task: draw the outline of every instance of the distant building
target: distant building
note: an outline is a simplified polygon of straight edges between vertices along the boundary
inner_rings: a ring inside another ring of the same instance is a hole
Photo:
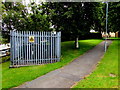
[[[120,37],[120,32],[118,30],[116,33],[112,32],[109,33],[109,37]],[[106,33],[104,31],[102,34],[102,37],[106,37]],[[108,33],[107,36],[108,38]]]
[[[113,32],[109,32],[109,36],[108,34],[107,32],[107,37],[115,37],[115,33]],[[106,37],[106,33],[104,31],[102,34],[102,37]]]
[[[120,37],[120,32],[118,30],[115,34],[115,37]]]

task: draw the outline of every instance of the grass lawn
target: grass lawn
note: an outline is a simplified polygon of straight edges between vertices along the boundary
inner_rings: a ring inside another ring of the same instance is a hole
[[[119,40],[120,38],[120,37],[109,37],[111,38],[106,38],[108,39]],[[103,39],[105,39],[104,37]]]
[[[108,39],[120,39],[119,37],[111,37]]]
[[[80,47],[80,49],[74,49],[74,42],[72,41],[62,42],[61,47],[62,50],[61,61],[56,63],[51,64],[39,65],[35,66],[34,64],[34,66],[30,66],[17,68],[10,68],[9,70],[9,66],[10,62],[9,61],[2,64],[2,88],[10,88],[15,87],[19,85],[24,83],[24,82],[32,80],[47,73],[51,71],[59,68],[67,64],[73,60],[80,55],[81,55],[85,52],[92,48],[101,42],[103,40],[97,40],[99,39],[94,40],[92,39],[90,40],[81,40],[79,41]]]
[[[77,83],[77,85],[72,88],[118,88],[118,40],[114,40],[113,42],[108,49],[106,53],[102,59],[99,63],[97,67],[94,72],[89,75],[89,76]],[[120,49],[120,44],[119,47]]]

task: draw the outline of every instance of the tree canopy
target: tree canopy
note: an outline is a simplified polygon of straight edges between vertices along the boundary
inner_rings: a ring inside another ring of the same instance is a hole
[[[9,30],[7,31],[14,30],[22,30],[27,31],[25,30],[32,31],[47,31],[51,30],[62,31],[62,32],[73,36],[71,37],[75,39],[80,37],[78,36],[81,34],[89,33],[91,28],[99,32],[101,32],[105,31],[105,23],[106,15],[105,17],[106,9],[106,4],[99,2],[46,2],[39,4],[35,4],[37,3],[33,2],[27,6],[26,6],[21,3],[8,2],[4,2],[2,8],[3,13],[2,18],[3,18],[2,25],[3,23],[3,28]],[[108,24],[108,30],[111,31],[115,32],[120,30],[120,9],[120,2],[109,2]]]
[[[25,6],[21,3],[6,2],[4,3],[3,4],[3,27],[7,28],[7,30],[15,30],[22,31],[20,30],[27,31],[44,31],[49,30],[50,24],[50,22],[48,22],[47,17],[46,15],[42,15],[40,10],[36,4],[35,3],[31,3],[29,6],[30,9],[28,10],[26,6]]]
[[[114,32],[119,31],[120,31],[120,2],[110,2],[109,5],[109,9],[108,20],[109,30]]]

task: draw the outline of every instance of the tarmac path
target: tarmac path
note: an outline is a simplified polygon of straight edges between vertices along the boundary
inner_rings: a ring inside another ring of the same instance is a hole
[[[27,82],[26,82],[23,84],[15,88],[69,88],[73,86],[74,84],[82,79],[84,79],[85,76],[90,74],[95,68],[98,62],[100,61],[104,54],[104,41],[103,41],[92,49],[88,51],[82,55],[80,56],[72,62],[65,66],[61,68],[50,72],[44,75],[39,77],[34,80]],[[108,45],[112,43],[111,39],[110,41],[109,39],[107,43]]]

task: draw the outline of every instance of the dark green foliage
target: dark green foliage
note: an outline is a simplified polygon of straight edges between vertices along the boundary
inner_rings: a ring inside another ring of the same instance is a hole
[[[94,14],[94,10],[96,9],[96,5],[99,3],[93,3],[83,2],[85,3],[78,2],[74,3],[76,2],[63,2],[65,3],[61,2],[63,3],[58,2],[54,2],[54,3],[49,2],[44,4],[42,5],[44,5],[43,9],[44,13],[48,13],[46,14],[50,15],[50,17],[51,21],[54,26],[56,30],[64,31],[66,33],[71,33],[76,36],[81,33],[89,32],[90,29],[93,24],[93,20],[95,15]]]
[[[80,36],[84,35],[89,34],[90,29],[93,29],[101,33],[102,30],[102,32],[106,30],[105,28],[106,10],[106,5],[105,3],[97,2],[46,2],[45,4],[45,2],[38,5],[34,3],[32,3],[28,6],[27,7],[25,6],[21,3],[5,2],[2,7],[3,13],[2,17],[3,19],[3,27],[8,30],[7,39],[9,36],[9,31],[12,30],[18,30],[41,31],[47,31],[51,30],[62,31],[62,37],[65,41],[68,38],[74,40]],[[115,32],[120,30],[120,18],[119,20],[120,14],[120,2],[108,2],[109,6],[108,23],[108,31],[113,31]],[[52,26],[53,26],[53,28],[49,28]],[[29,8],[29,10],[26,9]]]
[[[28,7],[19,2],[13,3],[15,2],[4,2],[2,6],[2,12],[3,10],[2,19],[3,17],[2,25],[3,29],[2,30],[2,34],[3,38],[7,39],[9,43],[10,37],[10,30],[26,31],[47,31],[51,30],[50,27],[50,23],[47,18],[47,15],[46,14],[42,14],[41,10],[41,6],[40,5],[36,5],[35,3],[30,4]],[[28,10],[27,8],[31,8],[31,11],[30,9]]]
[[[85,34],[80,34],[79,37],[80,40],[91,39],[102,39],[102,37],[101,33],[89,33]],[[64,34],[66,33],[62,33],[62,37],[61,38],[62,42],[65,41],[73,41],[75,39],[72,37],[75,37],[68,33]],[[67,36],[69,37],[66,37]]]
[[[43,9],[43,13],[47,13],[45,14],[49,15],[49,19],[51,20],[52,25],[54,25],[55,30],[58,31],[62,31],[62,34],[65,35],[67,35],[62,37],[63,40],[67,40],[65,39],[69,38],[69,40],[74,39],[75,41],[75,45],[77,49],[77,43],[78,43],[77,39],[79,38],[79,35],[84,34],[88,34],[91,28],[95,22],[94,20],[94,16],[96,16],[94,11],[98,10],[96,9],[99,5],[99,3],[82,2],[48,2],[46,3],[41,4],[44,6]],[[67,36],[68,36],[69,37],[65,37]]]
[[[46,15],[42,15],[40,9],[39,11],[40,6],[37,6],[37,5],[33,3],[27,7],[25,6],[21,3],[20,3],[7,2],[3,3],[3,25],[6,29],[10,31],[10,30],[14,30],[14,29],[19,31],[23,30],[21,31],[27,31],[25,30],[32,31],[48,31],[50,27],[50,23],[48,22],[47,17]],[[31,8],[32,9],[28,11],[27,8]]]
[[[89,33],[87,34],[78,36],[81,38],[79,39],[102,39],[102,37],[101,33]]]
[[[95,30],[100,32],[100,34],[102,30],[102,33],[105,29],[105,5],[101,3],[93,3],[95,4],[95,8],[93,12],[94,13],[93,16],[94,14],[93,19],[93,23],[92,28]]]
[[[25,6],[20,3],[6,2],[4,3],[3,4],[3,9],[2,7],[3,11],[3,16],[2,14],[3,21],[2,23],[5,30],[6,28],[8,31],[16,29],[19,30],[25,30],[26,18],[26,17],[28,13],[26,9],[25,10]]]
[[[8,42],[9,40],[5,38],[4,38],[1,36],[0,37],[0,44],[5,44],[10,42]]]
[[[2,57],[0,60],[0,63],[5,62],[10,60],[10,56],[4,56],[6,57]]]
[[[120,31],[120,2],[110,2],[109,5],[109,15],[108,13],[109,17],[108,15],[109,22],[108,20],[109,24],[109,30],[114,32],[119,31]]]

